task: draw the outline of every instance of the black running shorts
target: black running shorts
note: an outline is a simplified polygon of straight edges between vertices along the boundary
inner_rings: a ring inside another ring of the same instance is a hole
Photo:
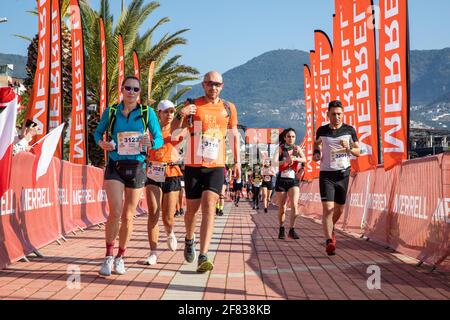
[[[269,190],[273,190],[274,188],[272,181],[263,181],[262,184],[261,188],[267,188]]]
[[[243,187],[243,183],[234,183],[233,187],[234,189],[234,191],[242,191]]]
[[[339,205],[345,205],[349,181],[350,173],[350,169],[343,171],[324,171],[320,172],[320,177],[319,181],[321,198],[322,202],[333,202]]]
[[[120,182],[125,185],[126,188],[137,189],[143,188],[147,179],[145,163],[132,160],[124,160],[120,161],[110,161],[106,167],[104,175],[104,180],[115,180]]]
[[[219,195],[222,193],[222,188],[224,181],[223,167],[215,168],[196,167],[192,167],[186,166],[184,178],[185,178],[185,184],[186,198],[191,200],[200,199],[202,196],[203,191],[211,191]]]
[[[163,182],[157,182],[149,178],[147,179],[146,186],[151,185],[157,186],[158,187],[162,190],[163,194],[169,193],[172,192],[180,191],[182,187],[181,186],[181,177],[166,177],[165,181]]]
[[[299,187],[300,183],[300,180],[297,178],[293,179],[287,178],[283,178],[279,176],[278,175],[276,182],[275,191],[278,192],[288,192],[291,188],[295,187]]]

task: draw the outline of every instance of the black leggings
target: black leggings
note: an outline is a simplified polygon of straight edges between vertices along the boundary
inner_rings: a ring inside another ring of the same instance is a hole
[[[253,186],[253,191],[252,189],[253,197],[253,205],[257,207],[259,206],[259,201],[260,187]]]

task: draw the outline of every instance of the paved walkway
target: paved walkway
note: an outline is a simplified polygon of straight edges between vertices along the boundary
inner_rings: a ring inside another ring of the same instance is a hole
[[[97,273],[104,256],[104,230],[94,227],[67,237],[67,242],[52,244],[40,250],[44,258],[32,257],[29,262],[16,262],[7,269],[0,271],[0,299],[125,299],[129,300],[144,299],[218,299],[345,299],[450,299],[450,278],[449,274],[431,273],[423,268],[416,268],[412,260],[391,252],[376,244],[341,233],[337,234],[338,248],[336,257],[328,257],[324,252],[322,226],[309,219],[300,218],[298,223],[299,240],[278,240],[277,214],[274,208],[267,213],[252,211],[248,203],[244,202],[237,208],[230,203],[226,204],[224,217],[217,217],[211,253],[216,268],[208,274],[197,274],[195,270],[196,264],[184,264],[183,253],[184,226],[182,218],[176,218],[175,231],[180,244],[176,253],[166,250],[164,231],[161,235],[161,251],[157,266],[144,266],[143,262],[149,251],[146,228],[146,215],[135,220],[135,229],[126,257],[127,274],[123,276],[99,277]],[[381,290],[369,290],[367,286],[367,268],[372,265],[379,266],[381,275]]]

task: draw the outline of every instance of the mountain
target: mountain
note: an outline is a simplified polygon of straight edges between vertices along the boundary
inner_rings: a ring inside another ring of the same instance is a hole
[[[18,78],[22,78],[22,79],[26,78],[26,69],[25,71],[27,61],[27,57],[13,54],[6,54],[0,53],[0,65],[9,64],[13,64],[14,66],[13,76]]]
[[[263,54],[238,67],[228,71],[223,75],[225,84],[222,95],[226,99],[236,103],[239,113],[239,123],[249,127],[293,127],[298,131],[297,135],[304,136],[305,114],[303,84],[303,64],[309,64],[309,53],[298,50],[275,50]],[[411,119],[435,128],[450,127],[450,48],[439,50],[430,50],[418,51],[414,50],[410,52],[411,86]],[[203,91],[200,85],[197,85],[187,94],[191,97],[203,95]]]

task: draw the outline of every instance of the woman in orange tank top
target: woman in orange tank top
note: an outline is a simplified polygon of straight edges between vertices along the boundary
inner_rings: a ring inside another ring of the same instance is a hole
[[[179,165],[179,151],[177,148],[181,140],[173,136],[171,130],[171,124],[174,118],[175,110],[174,104],[168,100],[162,100],[158,105],[158,115],[162,131],[164,141],[164,145],[159,149],[151,151],[148,155],[148,165],[146,189],[147,202],[149,211],[148,224],[148,236],[151,252],[145,263],[149,265],[153,265],[157,263],[157,253],[159,234],[159,228],[158,223],[160,211],[162,211],[163,224],[167,235],[167,244],[169,249],[173,251],[177,250],[177,239],[173,231],[174,217],[179,195],[181,188],[182,172]]]

